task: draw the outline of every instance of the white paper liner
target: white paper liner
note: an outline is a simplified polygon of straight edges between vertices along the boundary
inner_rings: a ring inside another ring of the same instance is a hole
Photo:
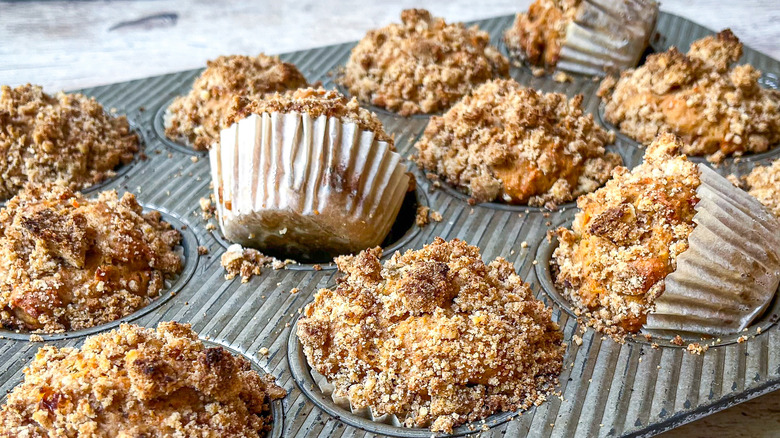
[[[635,67],[648,44],[651,35],[654,29],[658,13],[658,3],[653,0],[585,0],[579,5],[573,20],[568,24],[565,37],[561,47],[557,68],[578,73],[601,76],[629,68]]]
[[[364,408],[360,409],[353,407],[348,397],[335,394],[335,386],[328,382],[327,378],[319,373],[315,370],[310,368],[310,372],[314,381],[323,394],[330,397],[336,405],[351,412],[356,415],[374,422],[386,424],[398,427],[404,427],[402,420],[395,415],[387,414],[377,415],[372,408]]]
[[[655,310],[648,315],[645,329],[718,335],[728,335],[740,332],[763,313],[774,297],[780,283],[780,220],[764,209],[758,201],[703,164],[698,164],[701,183],[696,193],[700,199],[693,219],[697,226],[689,237],[689,248],[678,257],[676,270],[665,278],[665,291],[655,302]]]
[[[409,177],[400,155],[391,150],[387,142],[376,140],[372,132],[362,130],[357,124],[323,116],[313,119],[307,113],[255,113],[220,132],[220,140],[209,151],[212,177],[221,229],[226,239],[247,246],[305,257],[353,253],[363,249],[380,245],[390,229],[400,209],[409,185]]]

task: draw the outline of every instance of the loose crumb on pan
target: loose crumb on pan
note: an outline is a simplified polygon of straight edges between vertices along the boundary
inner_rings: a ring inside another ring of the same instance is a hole
[[[195,81],[191,90],[187,95],[178,97],[173,101],[167,110],[165,125],[166,136],[175,141],[184,141],[190,144],[197,150],[205,150],[218,140],[220,130],[228,126],[225,122],[234,97],[241,96],[254,100],[260,99],[269,93],[282,92],[308,86],[306,79],[293,64],[282,62],[278,58],[261,54],[255,57],[240,55],[222,56],[208,62],[207,67]]]
[[[120,165],[130,163],[139,148],[139,137],[132,132],[125,116],[110,116],[95,99],[79,94],[68,94],[61,92],[55,95],[46,94],[40,86],[28,84],[13,88],[6,86],[0,87],[0,167],[0,200],[5,200],[15,195],[28,182],[41,183],[63,181],[75,190],[84,188],[100,182],[114,175],[114,170]]]
[[[270,267],[275,270],[283,269],[288,265],[295,262],[291,260],[286,260],[282,261],[275,258],[267,256],[256,250],[251,248],[244,248],[237,244],[233,244],[228,247],[221,257],[221,264],[226,271],[225,280],[231,280],[240,274],[242,283],[246,283],[255,275],[260,276],[262,267]]]
[[[677,335],[669,342],[672,343],[674,345],[680,346],[684,345],[685,342],[684,341],[679,335]]]
[[[758,81],[762,73],[749,64],[731,67],[742,55],[743,45],[731,31],[727,29],[717,34],[695,41],[686,55],[673,46],[666,52],[650,55],[641,67],[623,72],[620,78],[608,77],[602,83],[598,93],[605,103],[605,118],[626,134],[644,144],[650,143],[659,133],[669,131],[681,137],[685,144],[681,152],[689,155],[707,155],[709,160],[718,162],[727,156],[763,152],[780,142],[780,91],[761,88]]]
[[[700,183],[697,167],[680,154],[683,144],[669,133],[661,136],[647,148],[643,163],[630,171],[622,166],[614,170],[612,179],[602,188],[577,200],[581,211],[576,215],[571,229],[561,228],[557,230],[559,245],[553,253],[552,267],[557,287],[561,288],[585,318],[586,323],[600,331],[618,337],[638,331],[645,322],[656,298],[664,292],[665,277],[675,270],[677,256],[688,248],[688,237],[694,228],[693,218],[698,200],[696,191]]]
[[[434,17],[425,9],[406,9],[401,14],[401,22],[371,31],[354,47],[339,82],[361,101],[385,108],[405,116],[420,113],[432,113],[447,109],[477,85],[493,78],[509,76],[509,61],[494,47],[489,44],[490,35],[474,26],[467,28],[462,23],[448,24],[442,19]]]
[[[337,118],[343,123],[351,122],[356,124],[363,130],[372,132],[378,141],[384,141],[393,146],[393,138],[385,132],[383,125],[375,114],[359,106],[357,99],[353,98],[349,99],[337,91],[331,90],[308,88],[266,96],[263,100],[254,100],[243,98],[235,98],[227,120],[228,126],[252,114],[297,112],[307,114],[313,119],[324,115],[329,118]]]
[[[419,227],[423,227],[430,223],[430,221],[440,222],[443,219],[441,214],[437,211],[433,210],[426,206],[418,206],[415,219],[416,225]]]
[[[544,74],[543,68],[552,68],[557,64],[562,44],[566,35],[566,25],[573,20],[579,1],[575,0],[537,0],[530,5],[528,11],[517,14],[512,25],[504,34],[504,40],[507,47],[521,59],[537,67]]]
[[[363,251],[355,256],[343,256],[336,259],[337,267],[347,275],[338,280],[335,288],[318,290],[313,303],[307,305],[298,324],[298,334],[309,364],[335,386],[335,396],[348,398],[354,410],[371,407],[376,415],[394,414],[406,427],[430,427],[432,431],[450,432],[459,424],[481,420],[495,413],[523,409],[542,403],[556,384],[562,365],[563,343],[558,326],[551,319],[551,310],[534,298],[531,289],[517,276],[511,263],[499,257],[488,265],[482,262],[478,248],[459,240],[445,241],[439,237],[421,249],[396,253],[382,265],[380,248]]]
[[[52,332],[83,329],[116,320],[150,303],[164,287],[164,280],[182,271],[182,259],[175,251],[181,239],[180,233],[162,220],[159,211],[144,213],[132,193],[126,193],[120,198],[116,191],[101,192],[96,199],[86,198],[61,185],[29,185],[0,210],[0,324],[7,329]]]
[[[769,166],[759,166],[753,169],[749,175],[744,179],[747,186],[748,193],[755,197],[771,211],[780,218],[780,159],[776,159]]]
[[[706,352],[709,348],[710,347],[706,344],[692,343],[687,346],[686,350],[691,354],[700,355]]]
[[[612,170],[621,163],[619,155],[605,152],[605,146],[614,141],[614,134],[606,131],[594,122],[593,116],[583,111],[581,94],[569,100],[564,94],[539,92],[521,85],[515,81],[500,79],[483,84],[441,116],[432,117],[421,138],[415,145],[417,152],[416,161],[423,169],[434,172],[447,182],[465,191],[478,202],[501,201],[505,203],[554,206],[596,189],[608,179]]]
[[[257,438],[266,436],[272,425],[270,402],[285,397],[286,391],[275,384],[272,376],[258,374],[244,357],[232,355],[221,347],[205,347],[188,325],[163,321],[155,330],[123,323],[118,329],[87,338],[81,348],[45,346],[39,350],[30,366],[24,370],[24,381],[9,394],[5,405],[0,410],[0,437],[28,437],[69,436],[92,437],[144,437],[148,438],[210,436]]]

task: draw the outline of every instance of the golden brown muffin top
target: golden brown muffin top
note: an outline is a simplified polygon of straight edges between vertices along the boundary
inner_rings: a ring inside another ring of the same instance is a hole
[[[566,35],[567,26],[573,19],[581,0],[536,0],[529,8],[527,12],[517,14],[511,27],[506,31],[504,36],[507,47],[516,52],[520,57],[532,64],[549,68],[557,65],[562,43]]]
[[[240,55],[222,56],[208,62],[207,67],[195,81],[191,90],[187,95],[176,98],[169,107],[166,119],[166,136],[173,140],[184,140],[198,150],[206,150],[215,142],[219,140],[219,131],[230,125],[224,123],[235,96],[240,96],[255,100],[260,99],[269,93],[282,92],[308,86],[307,81],[294,64],[282,62],[278,58],[261,54],[255,57]]]
[[[614,140],[614,135],[601,128],[581,107],[582,99],[581,94],[570,100],[563,94],[539,92],[522,86],[515,81],[500,79],[486,82],[465,97],[442,116],[432,117],[422,137],[417,143],[417,163],[423,168],[437,174],[449,183],[467,192],[478,202],[498,200],[509,203],[553,206],[573,199],[580,194],[592,191],[606,182],[613,168],[621,163],[619,155],[605,152],[604,146]]]
[[[665,52],[648,56],[646,63],[639,68],[625,71],[619,79],[608,77],[602,83],[598,93],[605,102],[605,119],[641,143],[650,143],[658,134],[669,131],[677,135],[685,142],[682,152],[688,155],[709,155],[709,159],[717,162],[728,156],[766,151],[780,141],[780,92],[763,88],[757,83],[762,73],[749,64],[730,67],[741,57],[743,46],[730,30],[726,29],[718,34],[695,41],[686,55],[673,47]]]
[[[87,338],[81,348],[45,346],[39,350],[30,366],[26,368],[24,381],[11,392],[0,413],[0,437],[32,437],[77,436],[85,438],[199,436],[244,437],[264,437],[271,426],[270,401],[284,397],[286,392],[274,384],[274,377],[260,375],[252,369],[248,360],[240,356],[234,356],[221,347],[206,348],[187,323],[163,322],[155,330],[123,323],[118,329]]]
[[[127,192],[120,199],[115,191],[101,192],[97,199],[88,199],[64,187],[55,185],[31,185],[10,200],[0,212],[0,324],[7,329],[52,332],[82,329],[116,320],[148,304],[164,288],[164,280],[182,270],[182,259],[173,251],[181,238],[179,232],[162,220],[159,212],[144,213],[133,195]]]
[[[557,230],[559,245],[552,256],[557,286],[563,290],[578,310],[588,318],[588,324],[607,333],[619,335],[638,331],[644,323],[655,299],[664,292],[664,281],[667,275],[676,269],[676,258],[688,248],[688,237],[694,228],[693,218],[698,200],[696,191],[700,183],[698,169],[681,154],[683,144],[671,134],[659,136],[647,149],[643,163],[630,171],[622,166],[614,170],[612,179],[602,188],[578,199],[578,206],[581,210],[576,216],[571,230],[563,228]]]
[[[372,407],[377,413],[395,415],[408,427],[429,427],[434,431],[449,431],[460,424],[485,418],[494,413],[522,409],[541,403],[556,381],[562,365],[562,336],[551,317],[551,310],[535,299],[530,289],[519,277],[510,263],[500,257],[487,265],[482,262],[478,248],[459,240],[445,241],[439,237],[421,249],[396,254],[382,265],[380,261],[381,249],[366,250],[355,256],[343,256],[335,259],[339,269],[346,274],[333,289],[320,289],[299,320],[297,332],[310,365],[336,386],[335,394],[349,398],[353,408]]]
[[[477,85],[490,79],[508,75],[509,67],[508,60],[489,44],[489,35],[475,26],[467,28],[462,23],[448,24],[441,18],[434,18],[428,11],[421,9],[407,9],[402,12],[400,24],[393,24],[368,32],[352,51],[340,82],[359,100],[385,108],[405,116],[418,113],[434,113],[448,108]]]
[[[775,159],[771,165],[755,167],[746,178],[746,182],[748,187],[748,193],[755,197],[771,211],[780,218],[780,159]]]
[[[114,175],[114,170],[117,166],[131,162],[135,153],[139,150],[139,139],[131,130],[126,118],[109,116],[96,100],[80,94],[68,94],[61,92],[53,96],[45,93],[40,86],[28,84],[14,88],[7,86],[0,87],[0,201],[13,196],[29,182],[41,183],[63,181],[73,189],[81,189],[100,182]]]
[[[228,126],[252,114],[276,113],[289,113],[294,112],[307,114],[312,118],[323,116],[338,119],[344,123],[351,122],[357,124],[361,129],[373,132],[377,140],[388,142],[392,148],[394,139],[386,133],[382,124],[377,115],[361,107],[356,98],[349,99],[337,91],[331,90],[308,88],[303,88],[289,92],[267,95],[264,99],[254,100],[242,98],[235,98],[227,119]]]

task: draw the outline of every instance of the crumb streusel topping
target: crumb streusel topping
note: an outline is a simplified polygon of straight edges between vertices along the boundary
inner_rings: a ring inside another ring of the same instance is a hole
[[[258,374],[244,357],[232,355],[221,347],[205,347],[188,325],[174,322],[162,322],[155,330],[123,323],[118,329],[87,338],[81,348],[45,346],[39,350],[30,366],[26,368],[24,381],[9,394],[7,402],[0,411],[0,437],[70,437],[97,438],[120,437],[264,437],[271,426],[270,401],[286,396],[286,392],[275,384],[272,376]]]
[[[369,32],[352,51],[340,82],[355,96],[362,101],[386,108],[405,116],[418,113],[433,113],[447,109],[477,85],[493,78],[509,75],[509,61],[495,48],[489,44],[489,33],[480,30],[475,26],[467,28],[462,24],[447,24],[442,18],[433,18],[428,11],[421,9],[409,9],[402,12],[400,24],[393,24]]]
[[[680,152],[684,145],[670,133],[661,136],[648,147],[642,164],[630,171],[622,166],[614,170],[612,179],[602,188],[578,199],[578,206],[581,210],[576,216],[571,230],[563,228],[557,230],[559,245],[553,255],[552,267],[557,285],[596,329],[610,334],[621,335],[639,330],[645,322],[656,298],[663,294],[666,276],[675,270],[677,257],[688,248],[688,237],[694,229],[693,217],[698,199],[696,191],[700,183],[698,169]]]
[[[780,218],[780,159],[776,159],[769,166],[759,166],[753,169],[745,180],[748,187],[748,193],[755,197],[771,211]]]
[[[299,321],[297,332],[310,365],[335,385],[335,394],[348,397],[354,409],[370,407],[377,413],[395,415],[408,427],[430,427],[434,431],[448,432],[460,424],[485,418],[494,413],[523,409],[542,402],[555,384],[562,365],[562,335],[551,318],[551,310],[534,298],[531,290],[516,274],[512,264],[499,257],[488,265],[483,263],[478,248],[459,240],[445,241],[439,237],[421,249],[396,254],[382,265],[380,261],[381,249],[366,250],[355,256],[343,256],[335,259],[339,269],[347,275],[339,280],[335,288],[319,290]]]
[[[308,86],[306,79],[293,64],[282,62],[278,58],[261,54],[255,57],[239,55],[222,56],[208,62],[207,67],[195,81],[191,90],[187,95],[176,98],[169,107],[166,119],[166,136],[173,140],[183,140],[190,144],[197,150],[205,150],[218,140],[220,131],[228,126],[225,122],[234,98],[240,96],[253,100],[261,99],[269,93],[282,92]]]
[[[55,95],[46,94],[40,86],[28,84],[14,88],[7,86],[0,86],[0,201],[13,196],[29,182],[39,183],[61,181],[68,183],[73,190],[81,189],[100,182],[114,175],[114,170],[120,165],[130,163],[139,148],[139,138],[131,130],[125,116],[114,117],[106,113],[98,102],[81,94],[68,94],[61,92]]]
[[[602,83],[598,93],[605,102],[605,118],[626,134],[642,143],[648,144],[661,132],[673,132],[685,142],[682,152],[688,155],[709,155],[710,160],[717,162],[728,156],[763,152],[780,142],[780,91],[762,88],[757,81],[762,73],[749,64],[730,67],[741,57],[743,46],[730,30],[726,29],[715,36],[708,36],[693,43],[687,54],[683,54],[673,47],[665,52],[648,56],[646,63],[641,67],[623,72],[620,78],[608,77]]]
[[[115,191],[102,192],[97,199],[89,199],[58,185],[31,185],[10,200],[0,212],[0,324],[7,329],[52,332],[83,329],[116,320],[148,304],[164,287],[164,280],[180,272],[182,268],[182,258],[174,251],[181,238],[180,233],[162,220],[159,212],[144,213],[133,195],[127,192],[120,199]]]
[[[275,113],[287,113],[294,112],[308,114],[312,119],[323,115],[330,118],[336,118],[345,123],[351,122],[357,124],[361,129],[373,132],[377,140],[386,142],[393,146],[393,138],[385,132],[383,125],[377,116],[372,112],[360,107],[356,98],[349,99],[337,91],[320,88],[303,88],[292,91],[267,95],[264,99],[256,100],[241,98],[235,98],[226,120],[228,127],[251,114]]]
[[[570,100],[563,94],[539,92],[523,86],[512,80],[487,81],[441,116],[432,117],[421,139],[416,143],[418,164],[423,168],[436,173],[447,182],[465,191],[478,202],[498,200],[506,203],[553,206],[573,199],[583,193],[591,192],[606,182],[613,168],[622,163],[618,154],[605,152],[604,146],[614,140],[614,135],[606,131],[593,121],[593,116],[584,112],[581,107],[582,99],[581,94]]]
[[[504,37],[507,47],[515,52],[530,64],[549,68],[554,67],[557,63],[563,41],[566,36],[567,24],[572,21],[581,0],[536,0],[525,13],[518,13],[511,27],[505,32]]]

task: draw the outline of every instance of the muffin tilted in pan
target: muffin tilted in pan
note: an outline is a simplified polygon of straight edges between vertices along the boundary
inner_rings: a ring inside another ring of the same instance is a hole
[[[582,95],[569,100],[564,94],[539,92],[522,86],[513,80],[500,80],[486,82],[465,97],[442,116],[432,116],[422,137],[416,144],[418,165],[470,195],[477,202],[497,201],[512,204],[553,206],[572,200],[577,196],[594,190],[606,182],[613,168],[621,164],[621,159],[617,154],[605,152],[604,147],[614,140],[614,136],[603,129],[581,107]]]
[[[68,94],[61,92],[55,95],[45,94],[40,86],[28,84],[14,88],[6,86],[0,87],[0,200],[11,198],[28,183],[64,182],[74,190],[83,189],[111,177],[118,166],[130,163],[139,148],[139,137],[132,132],[125,116],[114,117],[108,114],[96,100],[80,94]]]
[[[745,179],[748,192],[755,197],[771,211],[780,218],[780,159],[776,159],[769,165],[755,167]]]
[[[557,229],[559,247],[554,251],[552,265],[557,286],[562,289],[590,326],[618,337],[645,328],[669,333],[719,335],[734,334],[744,329],[765,310],[773,298],[780,282],[780,220],[764,209],[756,199],[736,187],[705,165],[691,163],[681,152],[685,146],[670,133],[657,138],[647,149],[643,163],[630,171],[622,167],[615,170],[612,178],[602,189],[578,199],[579,211],[571,229]]]
[[[447,24],[443,19],[433,17],[428,11],[421,9],[409,9],[402,12],[400,24],[392,24],[380,29],[370,31],[353,49],[340,81],[350,94],[357,97],[361,102],[373,104],[404,116],[421,113],[428,114],[446,110],[474,87],[490,79],[509,76],[509,61],[489,44],[489,33],[480,30],[475,26],[467,28],[462,24]]]
[[[251,99],[259,99],[266,95],[309,86],[306,79],[293,64],[280,61],[278,58],[261,54],[255,57],[240,55],[222,56],[208,62],[207,67],[195,81],[190,92],[184,96],[177,97],[168,108],[165,117],[165,135],[172,140],[185,142],[197,150],[208,150],[219,138],[219,131],[227,127],[225,123],[234,97],[241,96]]]
[[[648,144],[660,133],[671,132],[682,138],[684,145],[682,152],[690,156],[708,156],[709,160],[717,162],[728,156],[763,152],[780,142],[780,91],[762,88],[758,81],[762,73],[749,64],[732,66],[741,56],[743,46],[730,30],[726,29],[718,34],[695,41],[686,55],[674,47],[665,52],[648,56],[646,63],[636,69],[624,72],[619,78],[611,77],[604,79],[598,92],[604,102],[604,116],[606,121],[614,125],[623,133],[643,144]]]
[[[298,261],[328,259],[379,245],[388,234],[410,187],[410,179],[399,154],[394,151],[393,142],[376,116],[337,92],[311,88],[270,96],[262,100],[237,99],[229,120],[230,127],[222,131],[220,140],[210,151],[211,172],[220,225],[225,237],[232,242],[258,249],[279,258],[292,258]]]
[[[548,69],[556,68],[577,73],[601,76],[636,66],[647,46],[654,28],[658,13],[658,3],[653,0],[536,0],[526,12],[517,14],[514,23],[504,34],[505,43],[511,52],[531,65]]]
[[[270,402],[285,397],[286,392],[275,384],[272,376],[258,374],[244,357],[232,355],[221,347],[206,347],[188,325],[174,322],[162,322],[154,330],[124,323],[116,330],[89,337],[81,348],[45,346],[39,350],[30,366],[25,369],[24,381],[13,390],[0,410],[0,437],[146,437],[151,438],[174,437],[225,437],[264,438],[272,425]]]
[[[552,311],[534,297],[528,285],[522,282],[510,263],[500,257],[487,265],[481,259],[479,249],[459,240],[446,241],[438,238],[421,249],[396,253],[382,265],[380,248],[364,251],[354,256],[341,256],[336,261],[339,269],[346,274],[333,289],[320,289],[311,304],[307,305],[297,326],[297,333],[309,365],[328,380],[319,388],[332,396],[335,402],[355,412],[369,408],[373,416],[392,415],[406,427],[429,427],[433,431],[450,432],[458,425],[483,419],[495,413],[524,409],[543,402],[556,383],[561,369],[564,349],[561,332],[551,318]]]
[[[181,238],[179,232],[162,220],[158,212],[143,213],[134,196],[127,192],[120,199],[115,191],[102,192],[96,199],[90,199],[59,185],[31,185],[10,200],[0,212],[0,323],[4,328],[21,331],[54,332],[82,329],[113,321],[129,314],[148,304],[164,287],[164,280],[182,271],[182,260],[175,250]]]

